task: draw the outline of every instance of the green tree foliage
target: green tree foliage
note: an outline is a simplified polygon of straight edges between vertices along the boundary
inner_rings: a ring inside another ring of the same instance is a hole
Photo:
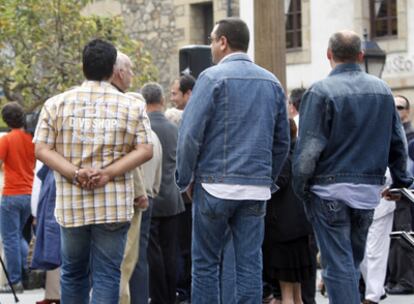
[[[156,80],[157,72],[148,53],[144,51],[142,43],[129,38],[125,31],[122,17],[107,18],[95,16],[85,16],[81,15],[82,8],[91,1],[85,0],[0,0],[0,86],[3,90],[5,98],[10,101],[16,101],[20,103],[29,111],[37,107],[50,97],[82,82],[83,78],[81,66],[81,54],[84,45],[93,38],[102,38],[110,41],[123,52],[130,56],[134,64],[135,79],[131,89],[136,89],[145,82],[151,80]]]

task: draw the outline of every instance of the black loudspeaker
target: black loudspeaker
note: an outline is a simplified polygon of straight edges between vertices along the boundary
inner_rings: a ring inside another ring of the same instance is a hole
[[[213,65],[212,63],[211,50],[210,46],[204,45],[192,45],[183,47],[179,51],[179,66],[180,74],[186,74],[184,73],[190,74],[194,77],[197,78],[202,71],[209,67]]]

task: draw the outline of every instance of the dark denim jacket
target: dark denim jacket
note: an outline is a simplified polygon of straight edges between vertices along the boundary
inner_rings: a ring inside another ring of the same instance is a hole
[[[59,267],[61,263],[60,246],[60,227],[56,221],[54,214],[56,195],[56,188],[54,174],[51,169],[45,165],[36,173],[42,183],[39,195],[39,201],[37,211],[36,239],[31,268],[50,270]]]
[[[193,180],[203,183],[219,183],[270,186],[274,191],[276,179],[282,167],[289,148],[289,139],[287,115],[284,92],[279,82],[274,75],[251,62],[246,54],[235,54],[223,60],[220,64],[205,70],[199,77],[194,88],[191,98],[185,109],[179,132],[177,152],[177,162],[176,181],[181,191],[185,190]]]
[[[376,184],[384,184],[386,167],[389,166],[395,187],[409,187],[412,183],[413,179],[406,170],[406,140],[400,119],[395,107],[392,94],[388,86],[381,80],[363,72],[358,64],[341,64],[334,69],[327,78],[314,84],[304,95],[300,110],[300,124],[299,137],[294,156],[293,164],[294,184],[295,191],[302,199],[306,199],[308,186],[314,184],[349,183]]]

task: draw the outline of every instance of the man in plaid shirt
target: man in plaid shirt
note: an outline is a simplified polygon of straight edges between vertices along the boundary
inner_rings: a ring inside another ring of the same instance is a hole
[[[61,275],[62,303],[89,303],[90,288],[92,287],[92,303],[117,303],[119,298],[120,265],[122,260],[127,232],[133,212],[133,180],[131,170],[152,158],[152,146],[150,136],[150,124],[143,105],[122,93],[110,84],[117,53],[115,47],[107,42],[97,39],[88,43],[83,50],[83,70],[86,80],[82,85],[55,96],[46,101],[42,110],[34,139],[36,157],[54,170],[57,190],[55,216],[61,227],[62,260]]]

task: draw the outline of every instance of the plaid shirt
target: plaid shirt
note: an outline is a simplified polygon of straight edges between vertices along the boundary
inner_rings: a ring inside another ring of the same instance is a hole
[[[104,168],[118,160],[134,149],[135,145],[151,143],[150,123],[142,103],[121,93],[108,82],[86,81],[80,86],[53,97],[45,102],[40,116],[34,139],[34,143],[44,143],[49,145],[70,162],[77,167]],[[103,187],[92,191],[82,189],[74,185],[59,173],[55,171],[56,187],[56,204],[55,215],[58,223],[64,227],[77,227],[86,225],[130,221],[133,214],[133,180],[131,171],[118,176]]]

